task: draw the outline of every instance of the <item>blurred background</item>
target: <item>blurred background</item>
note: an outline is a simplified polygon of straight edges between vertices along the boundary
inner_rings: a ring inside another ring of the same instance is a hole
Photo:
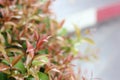
[[[95,48],[97,48],[100,50],[96,53],[99,57],[99,59],[93,62],[84,63],[83,68],[89,69],[88,70],[87,74],[92,73],[93,78],[100,78],[100,80],[120,80],[120,0],[56,0],[51,7],[52,11],[56,14],[57,17],[56,18],[60,21],[65,18],[66,22],[64,26],[70,33],[75,31],[74,30],[72,24],[77,24],[82,31],[87,30],[85,29],[90,29],[91,33],[90,36],[95,42],[96,43]],[[79,66],[80,64],[78,63],[77,65]]]

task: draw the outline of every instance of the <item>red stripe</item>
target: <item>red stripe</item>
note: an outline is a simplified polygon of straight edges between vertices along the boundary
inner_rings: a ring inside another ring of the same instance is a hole
[[[104,21],[112,18],[118,16],[120,16],[120,3],[118,3],[116,4],[102,8],[100,8],[97,12],[97,18],[98,22]]]

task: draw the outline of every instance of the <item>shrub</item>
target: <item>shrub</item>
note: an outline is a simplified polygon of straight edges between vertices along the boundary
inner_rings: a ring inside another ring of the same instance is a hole
[[[0,80],[76,80],[76,78],[73,70],[73,66],[70,62],[78,56],[78,52],[74,47],[75,43],[81,40],[80,32],[79,31],[76,26],[76,31],[77,37],[73,39],[68,35],[66,34],[66,30],[62,29],[62,24],[63,26],[64,21],[58,22],[54,19],[51,18],[52,13],[49,9],[49,5],[51,4],[51,0],[44,2],[41,0],[0,0],[0,51]],[[86,38],[83,39],[86,40],[92,43],[93,43],[90,39]]]

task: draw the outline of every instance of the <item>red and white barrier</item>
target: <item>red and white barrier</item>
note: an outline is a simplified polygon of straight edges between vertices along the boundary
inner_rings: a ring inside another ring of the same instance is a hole
[[[66,22],[64,26],[65,26],[65,28],[69,29],[67,30],[71,32],[75,30],[74,29],[73,24],[74,24],[78,25],[81,29],[84,28],[95,25],[96,24],[101,22],[106,21],[115,17],[120,16],[120,3],[115,3],[117,4],[108,5],[104,7],[98,8],[92,8],[76,14],[74,14],[71,16],[66,18]]]

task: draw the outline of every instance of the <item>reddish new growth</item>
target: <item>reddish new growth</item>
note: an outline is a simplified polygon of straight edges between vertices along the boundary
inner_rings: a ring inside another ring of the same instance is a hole
[[[2,80],[77,80],[73,70],[73,66],[71,62],[77,55],[75,50],[74,45],[80,38],[80,37],[73,40],[68,36],[59,31],[61,29],[62,31],[62,25],[64,24],[64,20],[60,22],[60,23],[55,20],[50,18],[51,14],[52,16],[50,9],[49,11],[49,7],[52,1],[50,0],[46,1],[42,0],[0,0],[0,79],[2,74]],[[79,33],[77,30],[77,34],[79,35]],[[85,80],[84,77],[83,80]]]

